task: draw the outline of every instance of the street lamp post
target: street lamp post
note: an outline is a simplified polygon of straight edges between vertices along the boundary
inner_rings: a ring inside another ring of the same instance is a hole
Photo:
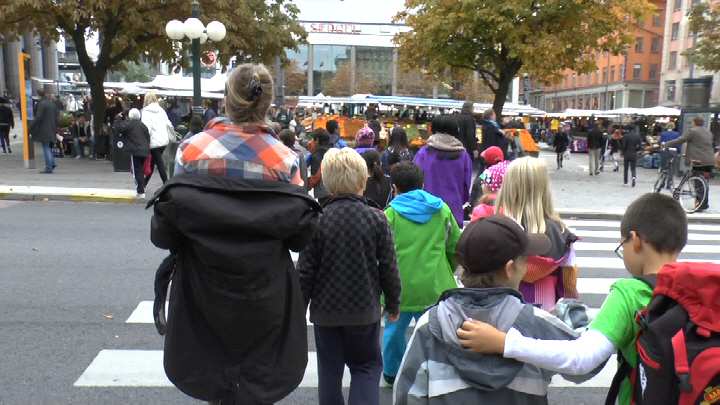
[[[193,115],[202,116],[202,111],[200,45],[209,40],[216,42],[222,41],[226,35],[226,28],[221,22],[215,21],[209,22],[206,28],[199,18],[201,13],[199,0],[193,0],[191,17],[182,22],[178,20],[172,20],[167,23],[165,28],[167,36],[171,39],[179,42],[185,38],[192,40],[191,44],[193,75]]]

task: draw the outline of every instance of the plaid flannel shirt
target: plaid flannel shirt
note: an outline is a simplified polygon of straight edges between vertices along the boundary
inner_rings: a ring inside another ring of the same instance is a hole
[[[178,149],[175,161],[175,174],[194,173],[250,179],[289,182],[300,186],[304,185],[299,170],[298,156],[273,136],[271,131],[267,126],[255,124],[236,125],[226,118],[218,118],[209,122],[204,131],[183,141]]]

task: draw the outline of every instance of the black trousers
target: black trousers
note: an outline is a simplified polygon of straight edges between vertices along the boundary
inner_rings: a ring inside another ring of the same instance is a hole
[[[152,162],[151,171],[149,175],[145,178],[144,182],[144,186],[147,186],[151,177],[154,172],[154,168],[157,167],[160,176],[163,184],[168,180],[165,164],[163,158],[163,153],[165,149],[165,146],[162,147],[154,148],[149,151],[152,157]]]
[[[707,193],[704,201],[701,203],[700,207],[701,211],[709,208],[710,184],[710,176],[713,170],[713,166],[694,166],[692,169],[693,172],[698,174],[704,177],[707,181]]]
[[[563,167],[564,153],[565,152],[556,152],[556,159],[558,169]]]
[[[8,151],[11,152],[11,149],[9,135],[10,128],[8,127],[0,127],[0,143],[4,152]]]
[[[625,158],[624,161],[623,167],[624,171],[624,184],[628,184],[628,169],[632,170],[631,171],[632,177],[634,180],[636,177],[636,168],[637,160],[635,159],[629,159]]]
[[[145,192],[144,164],[146,157],[133,155],[131,157],[131,168],[136,184],[136,190],[138,194],[144,194]]]
[[[379,382],[382,369],[382,360],[379,340],[380,336],[380,321],[369,325],[328,327],[314,325],[317,354],[319,405],[339,405],[344,404],[342,389],[342,380],[345,364],[350,369],[351,378],[348,405],[379,405]]]

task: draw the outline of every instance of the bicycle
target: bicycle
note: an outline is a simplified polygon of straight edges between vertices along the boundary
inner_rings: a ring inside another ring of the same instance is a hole
[[[679,201],[684,210],[688,213],[694,213],[700,208],[707,197],[708,189],[708,183],[704,176],[698,174],[692,170],[687,170],[676,187],[673,187],[674,179],[674,175],[673,171],[675,160],[682,156],[667,148],[663,148],[661,152],[665,155],[663,165],[660,166],[658,177],[653,187],[653,192],[660,193],[664,188],[670,190],[672,196],[675,200]]]

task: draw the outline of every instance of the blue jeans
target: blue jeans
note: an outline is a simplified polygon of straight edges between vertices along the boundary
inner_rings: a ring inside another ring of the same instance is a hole
[[[92,157],[94,156],[94,139],[88,137],[86,142],[81,142],[79,138],[75,138],[73,141],[75,156],[79,156],[84,157],[85,153],[84,154],[84,149],[85,145],[89,145],[89,156]]]
[[[388,376],[392,377],[396,376],[400,366],[401,361],[407,347],[406,334],[407,330],[412,319],[418,320],[423,312],[401,312],[397,322],[391,322],[386,319],[382,343],[383,367],[383,373]]]
[[[55,163],[54,155],[52,151],[52,143],[42,142],[43,153],[46,167],[45,170],[52,172],[56,166]]]

